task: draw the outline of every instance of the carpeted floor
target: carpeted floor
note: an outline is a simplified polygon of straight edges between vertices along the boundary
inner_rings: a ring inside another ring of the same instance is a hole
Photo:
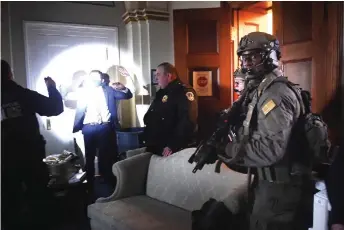
[[[68,190],[68,194],[63,194],[65,196],[57,197],[58,201],[54,212],[58,220],[53,224],[55,225],[51,230],[90,230],[89,221],[87,215],[88,196],[87,195],[85,186],[81,186]],[[107,197],[111,195],[113,191],[109,186],[98,179],[96,179],[94,189],[95,187],[95,192],[96,198],[103,197]]]

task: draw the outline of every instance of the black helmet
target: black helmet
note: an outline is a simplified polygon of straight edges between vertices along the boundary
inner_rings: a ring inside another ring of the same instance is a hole
[[[255,52],[255,53],[259,52],[262,56],[262,63],[264,64],[264,68],[265,72],[271,71],[279,66],[279,60],[281,56],[279,42],[275,36],[262,32],[252,32],[242,37],[239,43],[237,54],[240,58],[243,55],[248,55]],[[244,72],[249,71],[244,68],[243,69]]]

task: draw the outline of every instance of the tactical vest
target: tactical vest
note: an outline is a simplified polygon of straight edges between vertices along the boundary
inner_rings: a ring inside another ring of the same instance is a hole
[[[285,83],[295,94],[300,104],[299,118],[292,130],[290,147],[288,148],[284,158],[277,164],[269,167],[257,168],[258,178],[265,180],[286,182],[290,180],[292,175],[309,175],[311,173],[313,162],[325,161],[324,160],[330,147],[328,136],[327,127],[320,115],[312,113],[311,108],[311,102],[310,93],[299,88],[294,84],[288,81],[286,77],[278,76],[273,71],[271,74],[267,75],[260,85],[258,86],[257,91],[248,107],[248,110],[245,121],[243,123],[244,128],[241,143],[242,143],[241,148],[248,141],[250,129],[251,119],[255,108],[260,97],[268,87],[277,82]]]

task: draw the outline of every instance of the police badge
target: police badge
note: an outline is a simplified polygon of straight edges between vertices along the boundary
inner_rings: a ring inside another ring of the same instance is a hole
[[[167,102],[168,96],[166,95],[164,95],[162,99],[163,104],[164,103]]]
[[[187,99],[190,101],[194,101],[194,94],[191,92],[187,92],[186,95]]]

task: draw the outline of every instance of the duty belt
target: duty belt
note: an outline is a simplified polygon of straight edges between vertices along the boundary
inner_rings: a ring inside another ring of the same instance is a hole
[[[290,169],[286,167],[264,167],[262,168],[257,168],[258,179],[261,180],[266,180],[272,182],[287,182],[291,180],[291,178]]]
[[[271,182],[278,182],[282,183],[294,181],[292,182],[301,182],[310,178],[310,177],[311,176],[306,173],[291,173],[290,169],[287,167],[274,167],[273,166],[269,167],[257,168],[258,180],[263,180]]]

